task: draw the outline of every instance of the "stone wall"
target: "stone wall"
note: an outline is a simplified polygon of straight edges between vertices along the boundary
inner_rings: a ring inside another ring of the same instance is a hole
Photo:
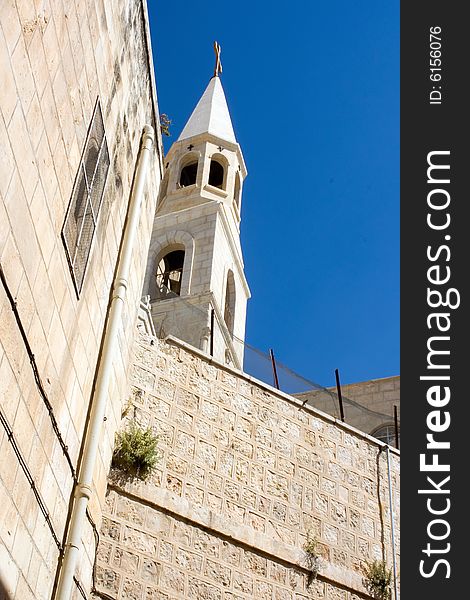
[[[0,109],[0,260],[8,288],[14,301],[52,412],[39,392],[19,324],[14,317],[5,286],[0,283],[0,401],[2,416],[0,427],[0,584],[11,599],[50,599],[59,553],[51,528],[62,543],[73,481],[71,470],[59,441],[61,437],[76,470],[115,265],[143,126],[148,123],[156,129],[157,139],[147,183],[120,336],[95,482],[99,494],[92,500],[92,515],[98,525],[116,426],[120,419],[122,399],[127,396],[127,371],[160,177],[160,138],[145,4],[139,0],[108,2],[101,0],[53,2],[46,0],[36,2],[4,0],[0,13],[0,70],[2,86]],[[96,233],[82,291],[77,299],[61,237],[61,232],[97,96],[101,103],[110,158],[110,167]],[[85,525],[86,550],[78,577],[85,588],[89,588],[90,566],[93,559],[93,532]],[[19,460],[23,460],[52,523],[50,529]]]
[[[400,418],[400,376],[395,376],[361,382],[341,385],[346,422],[368,434],[372,434],[378,429],[386,425],[393,427],[394,423],[394,406],[397,406],[398,422]],[[295,395],[296,397],[329,414],[339,417],[339,405],[336,393],[336,388],[329,388],[334,395],[330,396],[323,391],[313,391]]]
[[[343,385],[342,388],[346,397],[359,403],[366,408],[374,410],[393,417],[394,412],[393,408],[396,404],[398,411],[398,416],[400,416],[400,377],[398,376],[384,378]]]
[[[298,600],[311,597],[348,600],[364,596],[361,566],[364,560],[385,558],[390,566],[392,561],[387,462],[384,446],[371,438],[294,399],[219,363],[172,338],[165,342],[143,336],[136,346],[131,406],[127,418],[135,418],[142,426],[151,426],[159,436],[162,459],[148,481],[128,480],[116,471],[111,473],[98,561],[99,589],[117,598],[261,598]],[[308,535],[315,535],[322,564],[318,580],[309,588],[303,548]],[[398,481],[399,455],[391,450],[393,509],[398,527],[399,495]]]

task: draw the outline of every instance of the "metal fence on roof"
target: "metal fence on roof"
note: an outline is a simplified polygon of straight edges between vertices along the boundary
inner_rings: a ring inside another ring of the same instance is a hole
[[[337,388],[328,388],[298,373],[275,358],[271,350],[262,351],[229,331],[225,323],[234,323],[233,315],[221,314],[207,294],[207,301],[203,306],[194,303],[194,299],[182,297],[168,290],[163,301],[152,303],[152,310],[162,308],[164,303],[171,302],[171,310],[164,311],[165,316],[156,326],[156,334],[161,337],[171,334],[191,344],[222,362],[240,370],[262,382],[299,399],[304,404],[320,410],[339,420],[344,416],[344,421],[362,431],[375,436],[393,446],[397,446],[396,432],[399,440],[399,428],[392,406],[385,410],[377,410],[360,402],[360,396],[350,397],[343,392],[341,396],[343,410],[341,411],[340,399]],[[182,318],[184,313],[185,321],[195,323],[188,340],[188,330],[183,331]],[[205,337],[195,333],[202,330],[206,331]],[[224,313],[229,309],[225,306]]]

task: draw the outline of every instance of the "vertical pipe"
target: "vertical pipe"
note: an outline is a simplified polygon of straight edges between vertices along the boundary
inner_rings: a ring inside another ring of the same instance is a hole
[[[342,397],[340,381],[339,376],[339,370],[335,368],[335,374],[337,390],[340,408],[340,413],[341,419],[343,422],[345,421],[344,412],[343,402]]]
[[[392,485],[390,460],[389,447],[387,444],[386,448],[388,475],[389,501],[390,516],[391,528],[391,534],[392,550],[393,564],[394,592],[395,600],[399,600],[397,581],[396,549],[395,548],[395,530],[394,519],[393,500]]]
[[[280,390],[279,383],[275,359],[274,354],[272,349],[269,350],[270,354],[273,372],[274,382],[276,388]]]
[[[210,321],[210,356],[213,357],[214,355],[214,332],[215,316],[215,312],[214,308],[211,308]]]
[[[123,232],[122,245],[119,253],[117,268],[112,290],[103,337],[103,344],[97,367],[96,381],[91,400],[91,411],[84,437],[84,446],[78,481],[75,487],[72,509],[62,562],[60,566],[58,583],[55,596],[56,600],[70,600],[74,576],[80,549],[82,532],[87,507],[92,494],[93,477],[105,413],[108,389],[111,376],[114,353],[117,345],[119,328],[128,285],[132,253],[138,226],[147,170],[154,139],[153,127],[146,125],[143,132],[141,146],[137,162],[127,215]]]
[[[394,405],[394,416],[395,436],[395,444],[397,449],[399,449],[399,433],[398,420],[397,409],[397,405]]]

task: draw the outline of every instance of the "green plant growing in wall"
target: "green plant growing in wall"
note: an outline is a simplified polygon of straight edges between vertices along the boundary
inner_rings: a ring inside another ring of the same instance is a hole
[[[126,429],[116,434],[116,443],[112,460],[112,466],[126,472],[131,475],[144,480],[149,476],[155,467],[161,455],[157,449],[158,439],[150,427],[144,429],[138,425],[134,419],[129,424]]]
[[[303,547],[305,555],[304,560],[305,566],[309,572],[307,578],[307,588],[315,581],[318,575],[321,565],[321,561],[320,557],[318,553],[317,544],[317,540],[315,536],[309,530],[307,533],[307,539]]]
[[[392,571],[388,569],[384,560],[375,560],[372,562],[366,562],[363,568],[364,576],[363,582],[365,587],[372,597],[379,600],[391,600],[391,587]]]

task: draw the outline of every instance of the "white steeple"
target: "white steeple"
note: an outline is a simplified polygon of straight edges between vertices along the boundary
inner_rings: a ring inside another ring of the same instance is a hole
[[[203,133],[210,133],[221,139],[231,142],[236,143],[236,140],[225,96],[219,76],[214,76],[211,79],[204,93],[196,106],[178,139],[179,141],[193,137]]]
[[[154,222],[144,291],[150,298],[155,329],[161,335],[171,334],[204,351],[210,353],[217,359],[241,368],[243,364],[246,306],[250,291],[245,277],[240,237],[241,201],[243,183],[247,173],[240,147],[236,140],[224,92],[218,74],[221,70],[220,61],[220,46],[213,44],[216,51],[216,67],[213,76],[180,135],[165,157],[165,172]]]

